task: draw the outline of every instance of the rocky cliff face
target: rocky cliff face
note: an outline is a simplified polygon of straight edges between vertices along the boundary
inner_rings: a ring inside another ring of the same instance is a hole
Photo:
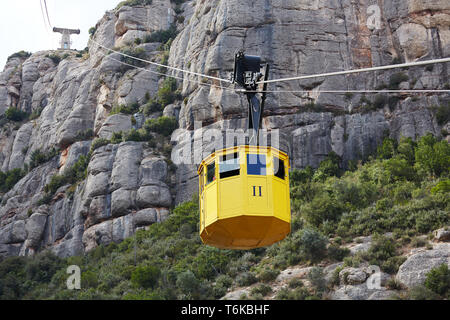
[[[88,53],[47,51],[35,53],[30,57],[11,57],[0,77],[0,115],[10,106],[37,115],[34,120],[14,123],[4,121],[0,137],[0,165],[3,172],[23,167],[37,150],[45,153],[54,148],[62,150],[60,155],[28,172],[10,191],[3,195],[0,210],[0,255],[29,255],[44,248],[50,248],[61,256],[79,254],[99,245],[121,240],[133,234],[137,229],[165,219],[171,206],[189,198],[196,190],[196,164],[179,164],[174,174],[170,160],[176,163],[181,152],[208,128],[223,130],[244,128],[247,107],[245,97],[228,88],[228,84],[209,81],[205,83],[199,78],[168,71],[172,75],[183,78],[177,82],[183,98],[148,117],[152,118],[164,115],[177,117],[180,129],[172,133],[172,157],[147,143],[130,141],[106,145],[95,150],[91,156],[85,180],[74,186],[61,187],[48,204],[39,205],[46,186],[54,174],[62,173],[90,150],[93,137],[80,139],[80,134],[92,130],[94,137],[110,139],[115,132],[141,128],[146,116],[142,115],[110,114],[114,106],[135,103],[143,104],[157,93],[163,78],[146,70],[158,71],[155,67],[144,64],[137,68],[125,67],[118,53],[110,53],[90,41]],[[389,64],[399,62],[450,56],[450,5],[446,0],[409,1],[287,0],[257,0],[250,3],[236,0],[187,1],[177,6],[168,0],[154,0],[151,5],[120,8],[106,13],[97,25],[92,39],[106,47],[119,49],[130,48],[159,63],[164,53],[162,43],[137,41],[158,30],[168,30],[174,23],[179,33],[170,46],[168,62],[171,66],[228,79],[233,67],[234,52],[242,48],[271,64],[271,79]],[[322,90],[361,90],[391,87],[406,89],[448,89],[448,63],[434,66],[271,84],[269,90],[308,91],[295,93],[272,93],[268,95],[264,124],[266,129],[280,129],[282,147],[290,154],[293,167],[317,166],[332,150],[342,157],[344,163],[369,156],[387,132],[396,139],[402,136],[415,138],[429,132],[439,136],[449,124],[438,124],[434,111],[435,107],[448,103],[448,96],[429,94],[374,95],[321,93]],[[370,16],[367,10],[370,5],[378,5],[381,11],[379,28],[371,30],[366,23]],[[203,129],[194,128],[197,121],[203,122]],[[208,147],[212,142],[206,139],[199,144]],[[62,61],[55,61],[54,55],[64,56]]]

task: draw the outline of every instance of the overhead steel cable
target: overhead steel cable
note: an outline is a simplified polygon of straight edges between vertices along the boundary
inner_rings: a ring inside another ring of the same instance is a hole
[[[201,81],[189,79],[182,77],[171,75],[164,73],[151,70],[137,66],[127,63],[112,57],[109,55],[102,53],[101,53],[104,58],[110,59],[115,61],[123,65],[137,69],[146,72],[162,76],[164,76],[177,79],[194,83],[204,86],[206,86],[224,90],[228,91],[232,91],[234,92],[235,90],[228,87],[224,87],[220,85],[218,85],[207,83]],[[98,45],[97,43],[90,39],[89,41],[90,41],[96,45]],[[99,46],[100,48],[104,48],[103,46]],[[160,66],[166,67],[168,67],[164,65]],[[105,49],[108,50],[110,49]]]
[[[313,91],[315,90],[273,90],[251,91],[247,91],[244,89],[237,89],[234,91],[241,93],[300,93],[450,93],[450,90],[444,89],[412,89],[382,90],[319,90]]]
[[[50,26],[46,18],[43,5],[43,0],[40,0],[40,5],[42,16],[44,23],[45,28],[50,34]]]
[[[232,81],[227,79],[223,79],[218,77],[211,76],[195,72],[190,71],[175,67],[173,67],[150,61],[129,55],[124,53],[104,46],[92,39],[90,39],[91,42],[111,52],[113,52],[123,56],[129,58],[149,64],[153,65],[170,69],[176,71],[201,77],[228,83],[232,83]]]
[[[393,65],[343,71],[320,74],[302,76],[290,78],[284,78],[258,82],[258,84],[297,80],[340,75],[347,74],[391,69],[440,63],[450,62],[450,58],[441,58],[443,59],[438,59]],[[421,89],[415,90],[400,90],[316,90],[276,90],[252,91],[256,93],[449,93],[450,90]],[[231,83],[233,82],[229,80],[202,74],[150,61],[129,55],[102,45],[92,39],[88,40],[104,49],[118,54],[131,59],[181,72],[215,80]],[[193,82],[200,84],[206,84],[202,82],[179,77],[173,76],[172,77],[182,80]],[[209,85],[225,89],[230,90],[232,89],[221,87],[223,86]],[[245,92],[245,90],[240,89],[236,89],[235,92]],[[119,61],[122,63],[129,66],[136,67],[136,66]],[[143,68],[139,68],[154,73],[156,72]],[[169,75],[156,73],[162,75]]]
[[[300,76],[285,78],[262,81],[256,82],[259,84],[281,82],[299,80],[309,79],[314,78],[334,76],[350,74],[366,72],[392,69],[409,67],[426,65],[430,64],[443,63],[450,62],[450,57],[445,58],[423,61],[419,61],[407,63],[392,65],[381,66],[368,68],[350,70],[333,72],[318,74]]]
[[[42,0],[44,1],[46,15],[47,17],[48,23],[50,27],[50,29],[52,29],[52,25],[50,21],[48,10],[48,9],[47,5],[46,0]]]
[[[249,91],[256,93],[307,93],[311,94],[324,93],[343,93],[341,94],[350,93],[406,93],[410,94],[421,93],[450,93],[450,90],[441,89],[419,89],[415,90],[405,89],[399,89],[397,90],[315,90],[277,90],[255,91]],[[180,80],[198,84],[204,86],[220,89],[227,91],[242,93],[247,92],[243,89],[234,89],[229,87],[225,87],[196,80],[194,80],[183,77],[171,75],[151,70],[133,65],[114,58],[106,54],[102,53],[103,57],[113,60],[123,65],[143,71],[162,76],[173,78]],[[92,40],[88,40],[96,45],[105,50],[110,50],[104,46],[100,46]],[[166,67],[164,64],[160,66]]]

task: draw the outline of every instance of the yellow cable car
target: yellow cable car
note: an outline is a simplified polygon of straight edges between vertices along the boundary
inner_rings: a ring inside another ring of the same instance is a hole
[[[199,179],[200,219],[200,236],[204,244],[225,249],[249,249],[268,246],[282,240],[290,233],[291,221],[289,183],[289,160],[286,154],[272,147],[255,146],[243,145],[217,151],[203,160],[198,169]]]

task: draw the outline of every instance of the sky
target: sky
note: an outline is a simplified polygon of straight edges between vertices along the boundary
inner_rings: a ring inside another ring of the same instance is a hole
[[[32,52],[57,49],[59,46],[60,34],[47,30],[41,10],[40,0],[2,0],[0,10],[0,72],[2,71],[8,57],[14,53],[22,50]],[[53,27],[80,29],[81,35],[72,35],[72,49],[84,49],[87,45],[89,35],[88,30],[95,25],[103,16],[106,10],[114,9],[121,0],[47,0],[48,11],[51,23]]]

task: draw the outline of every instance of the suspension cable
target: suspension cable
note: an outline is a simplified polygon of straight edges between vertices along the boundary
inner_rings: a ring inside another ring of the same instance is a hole
[[[50,26],[50,29],[52,29],[52,25],[49,17],[48,9],[46,1],[47,0],[43,0],[45,6],[45,10],[49,26]]]
[[[182,69],[180,68],[173,67],[150,61],[136,57],[129,55],[113,49],[108,48],[100,44],[94,40],[90,39],[91,42],[111,52],[113,52],[123,56],[129,58],[149,64],[161,67],[163,67],[176,71],[197,76],[214,80],[222,81],[224,82],[231,83],[231,80],[225,79],[220,78],[207,75]]]
[[[253,91],[247,91],[244,89],[236,89],[235,91],[239,93],[311,93],[309,94],[318,93],[450,93],[450,90],[444,89],[409,89],[401,90],[403,89],[393,90],[275,90]]]
[[[137,69],[146,72],[158,75],[172,78],[190,82],[205,86],[216,88],[228,91],[232,91],[234,92],[235,90],[228,87],[224,87],[220,85],[218,85],[202,82],[203,81],[194,80],[173,75],[169,75],[165,73],[155,71],[144,68],[127,63],[112,57],[109,55],[102,53],[101,53],[104,58],[110,59],[115,61],[123,65]],[[161,66],[166,67],[168,66],[161,65]],[[90,40],[91,41],[94,43],[94,41]]]
[[[309,75],[301,76],[286,78],[276,79],[258,82],[258,84],[280,82],[298,80],[308,79],[321,77],[325,77],[358,73],[374,71],[408,67],[417,66],[440,63],[450,62],[450,57],[445,58],[423,61],[419,61],[400,64],[382,66],[367,68],[350,70],[333,72],[318,74]]]

